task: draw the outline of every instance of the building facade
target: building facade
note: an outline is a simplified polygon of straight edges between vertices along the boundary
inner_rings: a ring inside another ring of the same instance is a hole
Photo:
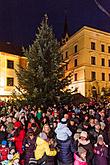
[[[20,65],[22,66],[26,66],[26,58],[22,56],[22,51],[18,48],[14,46],[13,46],[9,43],[0,43],[0,98],[3,98],[1,99],[11,96],[12,92],[14,92],[16,90],[16,86],[18,86],[18,82],[15,70],[18,70],[18,66]]]
[[[76,91],[87,97],[102,95],[107,91],[110,91],[110,33],[105,32],[103,31],[88,27],[85,26],[82,28],[73,35],[61,46],[62,58],[65,62],[65,74],[66,76],[69,72],[73,72],[72,82],[70,86],[69,87],[73,92]]]

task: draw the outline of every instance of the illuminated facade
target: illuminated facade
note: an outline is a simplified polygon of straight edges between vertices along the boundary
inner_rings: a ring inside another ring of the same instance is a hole
[[[82,95],[90,97],[91,96],[96,96],[103,94],[106,90],[110,91],[110,33],[109,33],[85,26],[82,28],[69,38],[61,47],[61,51],[63,55],[62,58],[65,62],[65,74],[67,74],[72,71],[73,73],[72,83],[69,87],[72,91],[76,91],[81,93]]]
[[[18,70],[18,65],[25,66],[26,64],[26,58],[21,55],[22,53],[22,51],[18,48],[14,46],[13,46],[9,43],[0,43],[0,98],[7,97],[9,97],[16,88],[15,86],[19,85],[18,84],[17,77],[15,71],[16,70]]]

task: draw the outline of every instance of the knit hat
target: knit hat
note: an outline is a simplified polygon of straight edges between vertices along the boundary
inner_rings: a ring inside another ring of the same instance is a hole
[[[47,135],[43,132],[42,131],[39,135],[39,137],[43,139],[43,140],[47,140]]]
[[[7,141],[5,140],[3,140],[1,144],[6,146],[7,145]]]
[[[89,123],[86,121],[84,121],[83,124],[83,126],[89,126]]]
[[[85,137],[86,139],[88,135],[86,131],[82,131],[80,135],[80,137]]]
[[[85,152],[87,152],[86,149],[85,149],[82,147],[78,147],[78,151],[79,155],[80,155]]]
[[[100,122],[101,127],[105,127],[106,126],[104,122]]]
[[[21,122],[18,121],[14,123],[14,127],[20,128],[19,127],[21,126]]]
[[[97,139],[97,141],[101,141],[99,140],[103,141],[104,139],[102,135],[99,135]]]
[[[63,124],[67,124],[67,119],[63,118],[61,120],[62,125]]]
[[[29,128],[27,132],[29,134],[34,134],[34,132],[32,128]]]
[[[80,129],[79,127],[76,131],[77,133],[81,133],[82,131],[81,127]]]

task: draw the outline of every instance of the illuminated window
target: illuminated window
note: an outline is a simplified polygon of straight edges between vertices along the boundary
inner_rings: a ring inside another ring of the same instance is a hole
[[[7,68],[14,69],[14,61],[10,60],[7,60]]]
[[[95,47],[95,42],[91,42],[91,49],[93,50],[97,49]]]
[[[101,52],[105,52],[105,45],[103,44],[101,44]]]
[[[91,72],[91,79],[92,81],[96,80],[96,72]]]
[[[105,59],[103,57],[101,60],[101,65],[104,66],[105,66]]]
[[[102,81],[105,81],[105,73],[102,73]]]
[[[94,65],[96,64],[96,60],[95,57],[92,56],[91,59],[91,64]]]
[[[8,77],[7,78],[7,86],[14,86],[14,78]]]

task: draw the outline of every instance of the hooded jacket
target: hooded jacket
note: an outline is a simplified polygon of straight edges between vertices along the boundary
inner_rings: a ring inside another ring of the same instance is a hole
[[[87,162],[82,160],[77,154],[74,154],[74,158],[75,162],[74,160],[74,165],[87,165]]]
[[[58,123],[58,125],[56,129],[55,130],[56,136],[57,134],[57,139],[60,140],[64,141],[68,139],[68,138],[72,136],[72,133],[69,129],[66,124]]]
[[[57,152],[55,151],[57,150],[51,150],[53,151],[50,150],[49,145],[47,141],[39,137],[38,137],[36,141],[36,144],[37,146],[35,150],[35,156],[36,160],[37,160],[41,159],[44,155],[45,154],[48,156],[55,156]]]

